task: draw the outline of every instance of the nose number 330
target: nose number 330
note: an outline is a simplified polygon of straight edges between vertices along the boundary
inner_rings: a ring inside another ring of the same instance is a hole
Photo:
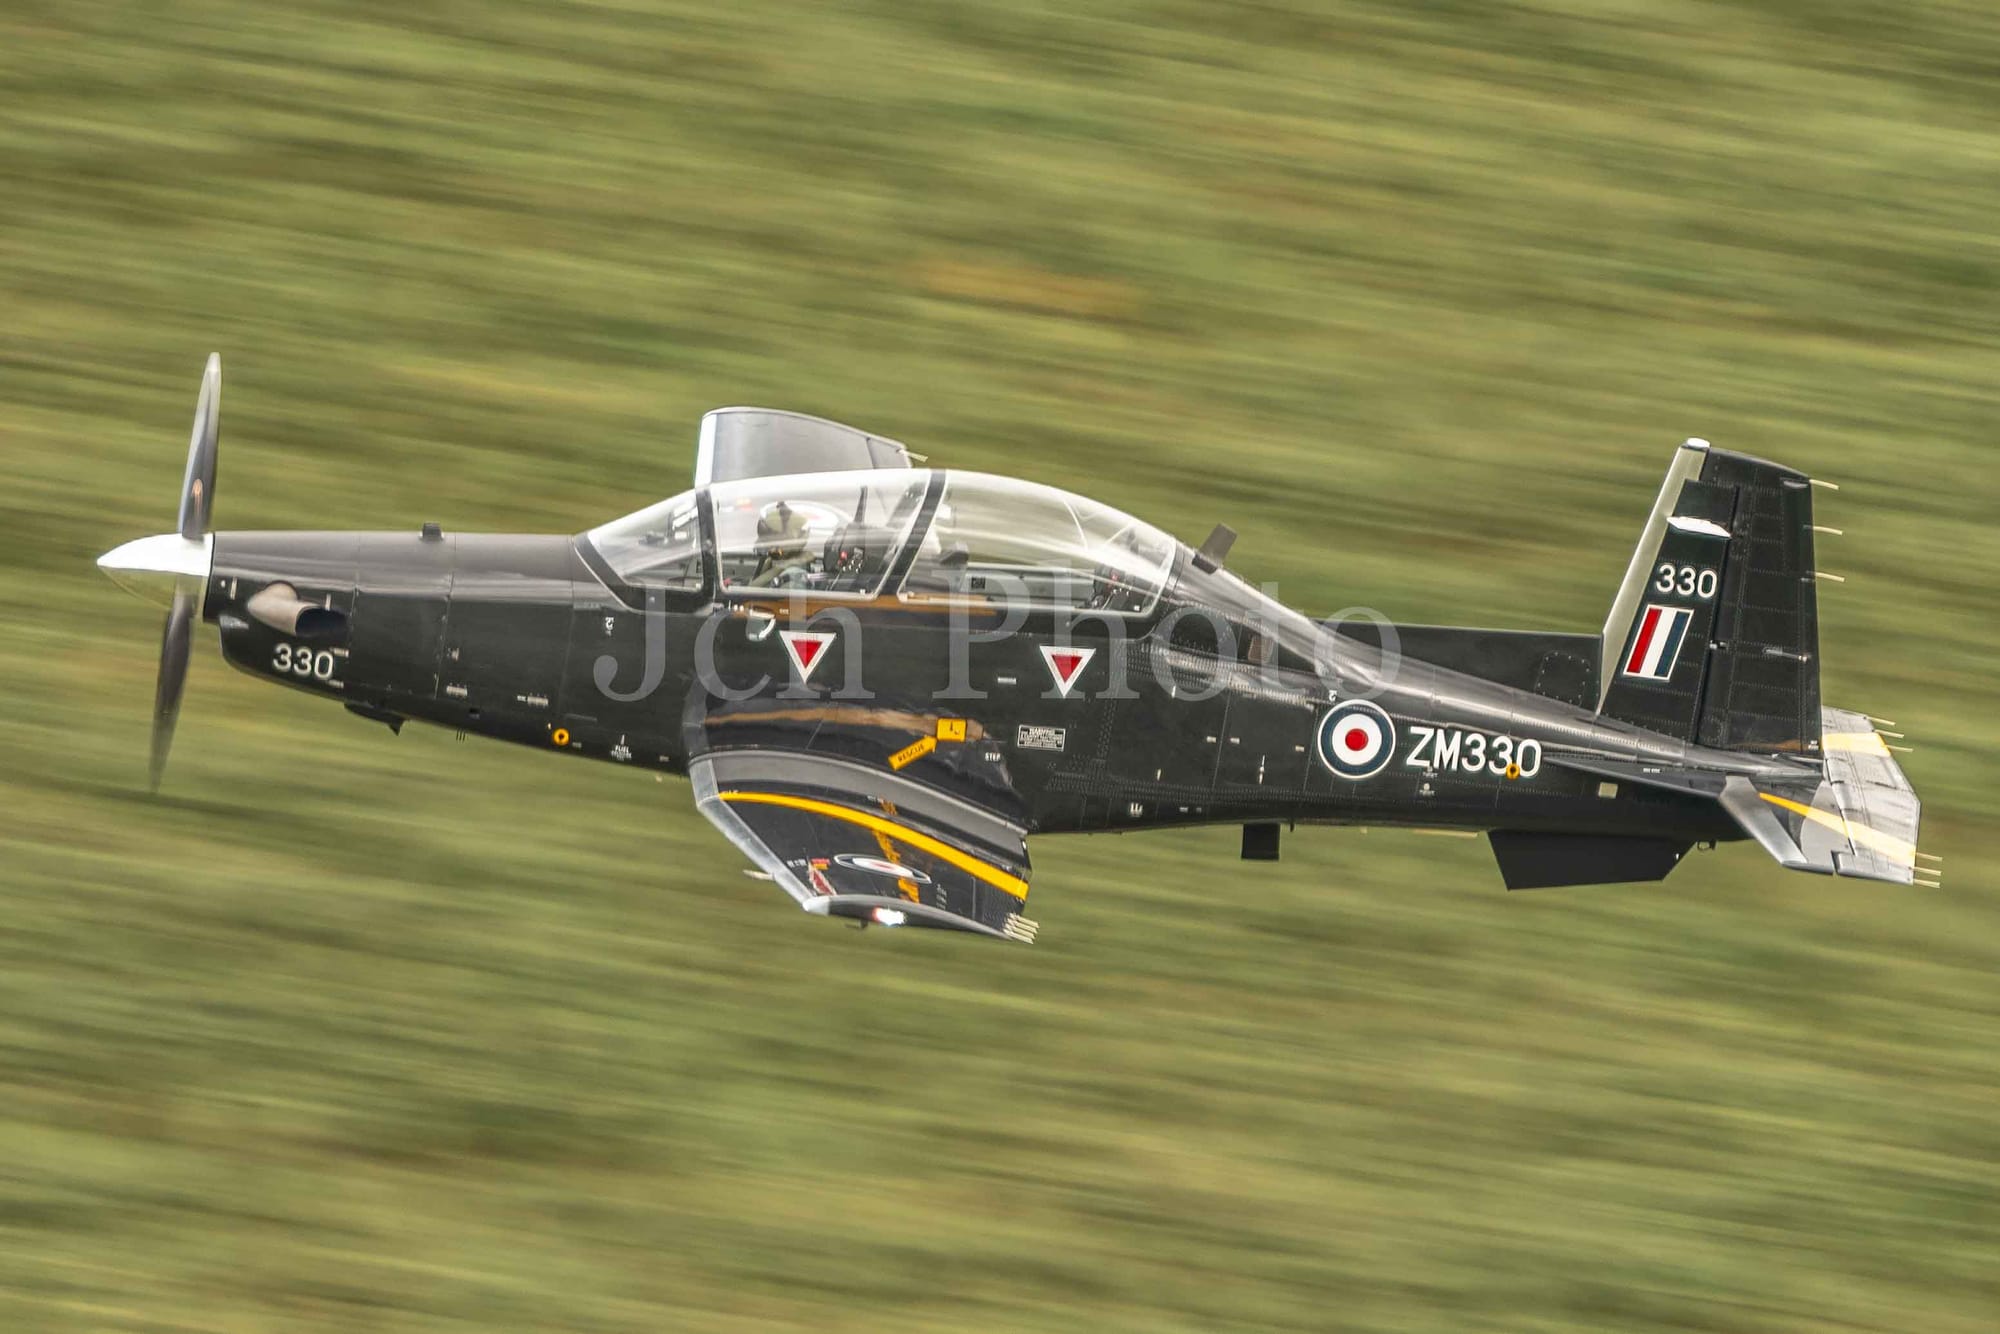
[[[335,658],[329,650],[315,652],[307,647],[281,642],[275,648],[272,666],[275,671],[303,679],[327,681],[332,678],[335,668]]]

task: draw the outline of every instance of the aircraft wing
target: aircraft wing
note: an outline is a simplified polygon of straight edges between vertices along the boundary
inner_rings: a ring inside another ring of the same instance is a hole
[[[1029,862],[1023,828],[984,810],[911,781],[840,760],[780,751],[733,750],[712,752],[693,761],[690,772],[698,807],[750,860],[807,911],[877,924],[938,927],[1031,943],[1038,928],[1021,913],[1028,891]]]

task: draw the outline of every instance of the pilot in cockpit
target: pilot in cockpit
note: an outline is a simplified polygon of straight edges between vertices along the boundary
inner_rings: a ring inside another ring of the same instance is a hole
[[[764,507],[760,512],[756,524],[755,548],[758,556],[757,567],[749,583],[751,587],[788,586],[802,581],[812,562],[809,546],[809,524],[805,515],[792,508],[786,501],[780,500]]]

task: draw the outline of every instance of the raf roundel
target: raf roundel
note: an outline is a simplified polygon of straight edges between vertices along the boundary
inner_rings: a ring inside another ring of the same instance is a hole
[[[1318,732],[1318,752],[1323,763],[1336,775],[1352,781],[1372,777],[1388,765],[1395,751],[1397,740],[1394,726],[1386,712],[1374,704],[1363,701],[1351,701],[1333,708],[1322,718]]]

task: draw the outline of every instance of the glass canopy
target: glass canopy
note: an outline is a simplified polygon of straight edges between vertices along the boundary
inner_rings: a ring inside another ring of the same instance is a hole
[[[791,589],[851,596],[875,595],[904,545],[920,510],[929,473],[900,469],[762,477],[715,485],[709,489],[715,515],[715,544],[722,590]]]
[[[902,590],[912,600],[969,597],[1027,605],[1138,614],[1151,610],[1161,593],[1176,544],[1166,534],[1107,506],[1051,487],[998,476],[951,471],[933,519],[922,538]]]
[[[1051,487],[987,474],[922,470],[879,470],[761,477],[708,487],[713,509],[718,585],[726,595],[782,590],[850,597],[874,597],[914,543],[899,593],[910,600],[996,602],[1131,615],[1151,611],[1165,586],[1177,544],[1167,534],[1109,507]],[[621,578],[634,585],[694,589],[703,585],[697,492],[688,492],[591,531],[586,539]],[[934,490],[937,500],[921,533],[912,534]]]
[[[703,555],[697,492],[691,490],[588,532],[585,539],[625,583],[641,587],[689,591],[699,589],[703,583]]]

